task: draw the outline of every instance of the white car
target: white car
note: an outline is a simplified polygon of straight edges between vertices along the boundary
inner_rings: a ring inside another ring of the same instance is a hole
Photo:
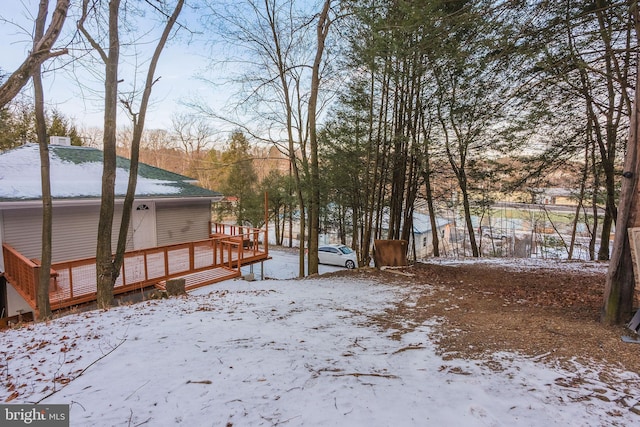
[[[327,264],[340,266],[352,269],[356,268],[358,264],[356,253],[350,248],[341,244],[332,244],[328,245],[320,245],[318,249],[319,264]]]

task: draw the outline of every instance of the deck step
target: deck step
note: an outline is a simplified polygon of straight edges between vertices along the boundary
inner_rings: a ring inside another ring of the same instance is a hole
[[[237,277],[241,274],[238,270],[221,267],[210,269],[184,276],[185,280],[185,289],[190,290]]]

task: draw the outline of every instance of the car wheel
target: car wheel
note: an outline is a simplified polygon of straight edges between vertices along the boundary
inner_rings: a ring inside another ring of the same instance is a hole
[[[355,268],[355,264],[352,260],[348,260],[345,265],[346,267],[346,268],[350,269],[354,269]]]

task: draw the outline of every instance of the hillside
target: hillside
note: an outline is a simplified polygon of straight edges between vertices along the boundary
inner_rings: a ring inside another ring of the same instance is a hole
[[[45,324],[30,325],[0,333],[0,400],[15,403],[41,402],[71,404],[71,426],[132,425],[172,426],[177,425],[252,426],[267,425],[312,426],[318,425],[385,426],[463,425],[562,426],[634,425],[640,423],[640,345],[621,343],[622,328],[605,328],[597,322],[605,264],[591,263],[502,260],[468,261],[448,260],[391,271],[369,269],[330,272],[302,280],[229,281],[192,291],[188,297],[128,304],[109,310],[70,314]],[[296,266],[275,249],[272,260],[265,264],[266,276],[288,275]]]

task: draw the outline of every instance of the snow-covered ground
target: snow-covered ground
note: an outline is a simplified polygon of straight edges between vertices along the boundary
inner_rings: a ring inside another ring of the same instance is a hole
[[[545,365],[533,359],[506,353],[495,354],[484,360],[445,360],[437,355],[428,335],[435,319],[417,326],[398,341],[391,338],[392,331],[378,329],[369,318],[383,315],[384,308],[410,297],[406,288],[359,279],[323,277],[301,280],[229,281],[192,291],[188,297],[146,302],[66,316],[48,323],[0,332],[0,400],[14,403],[70,404],[71,426],[274,426],[571,426],[640,425],[640,417],[628,408],[639,407],[640,391],[638,373],[618,372],[619,379],[628,381],[624,389],[611,387],[600,380],[600,370],[575,364],[571,370]],[[271,250],[274,259],[265,263],[266,277],[292,278],[297,273],[296,255]]]
[[[252,266],[246,266],[242,268],[242,274],[245,275],[252,272],[257,279],[292,279],[298,277],[299,273],[299,256],[297,248],[289,249],[275,249],[270,246],[269,253],[272,259],[261,264],[256,264]],[[318,269],[320,274],[342,270],[345,269],[341,267],[321,264]],[[306,263],[304,268],[307,269]]]

